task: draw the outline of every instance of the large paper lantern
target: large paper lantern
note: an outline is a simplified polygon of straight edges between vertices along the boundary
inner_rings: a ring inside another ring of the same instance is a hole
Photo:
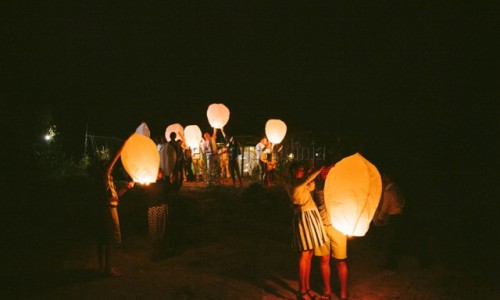
[[[223,128],[227,123],[229,119],[230,113],[229,109],[223,104],[218,103],[214,103],[210,105],[209,106],[207,112],[207,117],[210,125],[214,128]]]
[[[167,126],[165,133],[165,135],[167,142],[170,142],[170,134],[171,132],[175,132],[176,134],[176,140],[177,140],[181,139],[184,133],[184,130],[181,124],[177,123]]]
[[[265,129],[266,136],[269,141],[274,144],[279,144],[284,138],[286,134],[287,128],[286,124],[282,121],[278,119],[271,119],[266,122]]]
[[[200,141],[202,140],[202,134],[200,128],[196,125],[187,125],[184,131],[185,143],[186,141],[187,146],[188,146],[192,148],[190,149],[199,148]]]
[[[376,167],[358,153],[343,159],[334,166],[329,172],[326,179],[324,189],[325,203],[330,219],[332,225],[338,230],[347,235],[354,236],[364,236],[368,230],[372,219],[378,206],[382,190],[382,184],[381,177]]]
[[[135,132],[139,134],[141,134],[145,136],[150,137],[150,130],[146,123],[144,122],[142,122],[137,128]]]
[[[135,182],[146,184],[156,181],[158,173],[160,157],[156,145],[150,138],[138,133],[135,133],[128,138],[123,147],[121,154],[121,161],[126,171]]]

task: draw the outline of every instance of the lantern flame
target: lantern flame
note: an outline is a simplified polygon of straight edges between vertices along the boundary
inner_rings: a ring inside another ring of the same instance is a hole
[[[139,133],[135,133],[128,138],[123,147],[121,154],[121,161],[126,171],[133,180],[138,183],[147,184],[155,182],[158,174],[160,157],[155,143],[148,137]]]
[[[278,144],[281,143],[284,138],[286,134],[287,128],[286,124],[281,120],[277,119],[271,119],[269,120],[268,120],[265,126],[265,130],[267,138],[270,142],[274,144]]]
[[[230,113],[229,109],[223,104],[219,103],[214,103],[210,105],[209,106],[207,110],[207,116],[209,123],[211,127],[219,129],[224,127],[228,122],[229,121]]]

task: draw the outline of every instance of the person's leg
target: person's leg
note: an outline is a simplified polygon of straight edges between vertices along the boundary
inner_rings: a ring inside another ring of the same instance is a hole
[[[345,260],[340,260],[336,262],[336,264],[338,275],[340,286],[340,298],[342,299],[346,299],[347,297],[347,288],[348,274],[348,270],[347,265]]]
[[[238,162],[236,159],[234,162],[234,167],[236,175],[238,178],[240,185],[241,186],[242,186],[242,182],[240,169],[238,163]]]
[[[320,269],[323,283],[324,289],[323,295],[328,297],[324,297],[324,299],[329,299],[329,296],[332,294],[331,285],[331,275],[330,258],[330,254],[325,255],[321,256],[320,261]]]
[[[347,257],[347,236],[333,227],[334,226],[328,226],[327,231],[331,240],[331,247],[332,255],[335,259],[335,261],[340,288],[340,293],[339,295],[341,299],[347,299],[348,270],[346,261]]]
[[[230,160],[229,162],[229,166],[230,176],[232,180],[233,185],[237,184],[236,183],[235,165],[235,164],[234,160]]]
[[[299,271],[298,269],[299,277],[299,296],[303,299],[312,299],[308,294],[310,287],[310,277],[311,263],[313,255],[313,251],[311,250],[301,251],[299,258]]]

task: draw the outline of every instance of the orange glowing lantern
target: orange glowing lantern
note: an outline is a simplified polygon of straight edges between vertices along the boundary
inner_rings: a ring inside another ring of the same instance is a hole
[[[176,138],[177,140],[182,139],[183,133],[184,135],[184,130],[181,124],[177,123],[169,125],[166,129],[165,134],[165,135],[167,142],[170,142],[170,134],[171,132],[175,132],[176,134]]]
[[[230,112],[228,108],[223,104],[218,103],[214,103],[214,104],[209,105],[207,112],[207,117],[210,125],[214,128],[218,128],[218,129],[222,128],[226,125],[229,120]]]
[[[368,230],[372,219],[378,206],[382,190],[382,183],[380,174],[375,166],[358,153],[343,159],[334,166],[329,172],[326,179],[324,189],[325,203],[330,219],[332,225],[337,229],[347,235],[354,236],[364,236]]]
[[[146,123],[144,122],[142,122],[141,125],[138,126],[135,132],[139,134],[141,134],[145,136],[150,137],[150,130]]]
[[[185,134],[185,141],[188,146],[192,149],[197,148],[199,148],[200,141],[202,140],[202,134],[200,128],[196,125],[188,125],[187,127],[186,125],[184,136]]]
[[[148,137],[142,134],[134,133],[128,138],[123,147],[121,154],[121,161],[126,171],[133,180],[138,183],[147,184],[156,181],[159,165],[160,157],[155,143]]]
[[[282,121],[278,119],[272,119],[268,120],[265,126],[265,131],[267,138],[271,143],[275,144],[279,144],[284,138],[286,134],[287,128],[286,124]]]

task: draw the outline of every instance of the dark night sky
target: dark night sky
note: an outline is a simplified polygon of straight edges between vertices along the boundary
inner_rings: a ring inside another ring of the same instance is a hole
[[[224,103],[232,111],[227,130],[236,134],[262,134],[267,118],[283,119],[291,130],[334,131],[361,133],[383,144],[395,140],[407,147],[431,144],[441,147],[438,151],[462,145],[462,151],[477,150],[463,145],[472,138],[485,146],[493,136],[498,137],[498,74],[497,46],[498,4],[456,1],[429,1],[393,2],[365,1],[354,4],[344,1],[319,2],[305,6],[276,5],[271,2],[230,1],[223,3],[209,1],[190,5],[183,1],[167,1],[159,5],[140,5],[123,0],[119,5],[70,1],[50,2],[41,1],[27,5],[20,2],[4,6],[0,26],[7,78],[1,97],[9,104],[2,104],[4,113],[14,108],[15,112],[5,118],[31,134],[41,111],[50,110],[68,149],[80,151],[87,125],[92,134],[125,137],[143,121],[148,123],[154,136],[162,134],[168,124],[179,122],[183,125],[196,124],[207,131],[206,109],[211,102]]]

